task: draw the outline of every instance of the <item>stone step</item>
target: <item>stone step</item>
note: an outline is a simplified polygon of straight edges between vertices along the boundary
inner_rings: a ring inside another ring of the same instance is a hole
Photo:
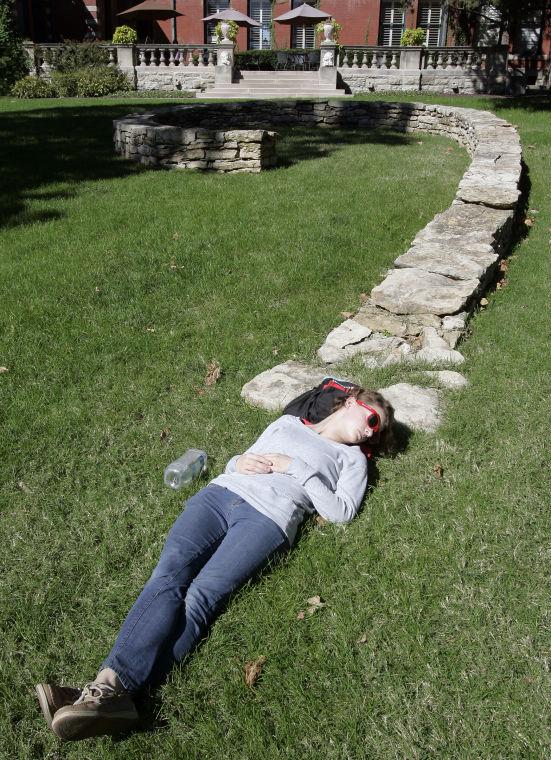
[[[296,80],[283,81],[270,79],[244,80],[232,83],[231,87],[262,88],[282,88],[286,89],[291,88],[300,89],[304,88],[309,89],[315,89],[319,88],[327,91],[335,90],[335,86],[328,84],[320,84],[314,81]]]
[[[317,80],[319,76],[319,71],[276,71],[278,72],[270,71],[250,71],[244,70],[239,72],[239,76],[243,78],[260,78],[268,76],[282,79],[287,78],[299,77]]]
[[[303,98],[352,97],[343,90],[332,89],[328,90],[312,89],[297,90],[293,88],[257,88],[236,88],[224,87],[226,88],[210,89],[196,95],[196,99],[231,98],[281,98],[290,99]]]

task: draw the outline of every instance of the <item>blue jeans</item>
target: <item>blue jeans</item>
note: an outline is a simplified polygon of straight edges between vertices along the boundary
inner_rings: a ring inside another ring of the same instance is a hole
[[[209,485],[193,496],[170,530],[158,564],[127,616],[111,651],[102,666],[116,672],[126,689],[134,693],[146,685],[157,685],[163,681],[174,662],[178,662],[194,648],[204,636],[209,626],[230,595],[250,579],[275,554],[289,548],[288,540],[279,526],[234,493],[217,485]]]

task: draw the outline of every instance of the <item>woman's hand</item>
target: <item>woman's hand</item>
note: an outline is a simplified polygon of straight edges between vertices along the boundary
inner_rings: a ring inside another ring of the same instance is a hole
[[[237,472],[241,474],[267,474],[272,472],[272,465],[270,460],[265,456],[251,453],[242,455],[237,459],[235,467]]]
[[[290,456],[278,453],[268,453],[263,456],[271,462],[271,471],[279,473],[286,473],[290,465],[291,465],[292,459]]]
[[[286,455],[277,453],[261,455],[252,453],[241,455],[237,460],[235,466],[237,472],[241,474],[267,474],[275,472],[281,473],[285,473],[292,462],[292,458]]]

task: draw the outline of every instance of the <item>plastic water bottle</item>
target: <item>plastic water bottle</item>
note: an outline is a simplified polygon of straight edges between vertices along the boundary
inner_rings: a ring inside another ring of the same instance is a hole
[[[207,464],[207,452],[196,449],[188,449],[185,454],[167,466],[164,472],[164,483],[176,491],[183,486],[188,484],[197,476],[206,470]]]

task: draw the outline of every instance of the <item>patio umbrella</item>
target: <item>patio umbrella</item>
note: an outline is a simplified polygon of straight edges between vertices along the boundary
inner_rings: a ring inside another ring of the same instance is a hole
[[[250,17],[238,11],[231,8],[218,12],[202,19],[203,21],[226,20],[224,21],[232,20],[236,22],[238,26],[249,27],[260,27],[263,25]]]
[[[144,1],[128,9],[117,14],[118,16],[139,17],[155,20],[165,20],[184,15],[173,7],[173,0],[142,0]]]
[[[323,20],[331,18],[331,14],[327,13],[309,5],[307,3],[303,3],[302,5],[274,19],[275,22],[291,25],[298,25],[303,26],[317,23]]]

